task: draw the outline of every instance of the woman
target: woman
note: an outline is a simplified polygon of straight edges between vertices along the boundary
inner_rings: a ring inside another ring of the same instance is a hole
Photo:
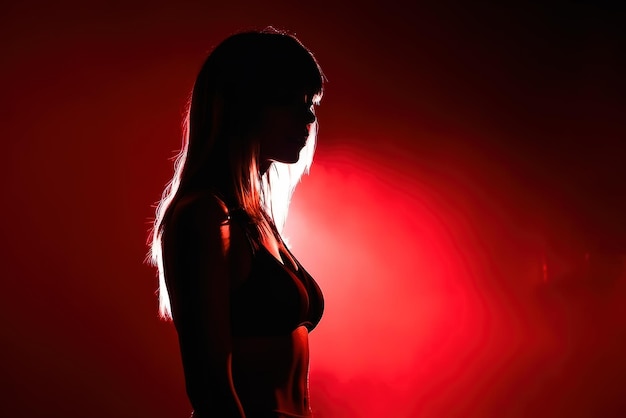
[[[151,257],[159,271],[161,316],[172,319],[177,330],[188,395],[196,417],[278,418],[279,417],[311,417],[308,390],[308,334],[319,322],[323,309],[323,299],[319,287],[287,248],[280,233],[294,186],[311,164],[316,133],[314,107],[321,100],[324,77],[314,57],[294,36],[269,28],[262,31],[235,34],[218,45],[206,60],[195,82],[186,121],[185,141],[175,165],[175,173],[158,206],[151,247]]]

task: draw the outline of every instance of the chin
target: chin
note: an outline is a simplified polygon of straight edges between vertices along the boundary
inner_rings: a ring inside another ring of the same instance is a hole
[[[300,160],[300,156],[302,148],[299,147],[298,149],[289,150],[285,150],[274,158],[274,162],[275,161],[285,164],[292,164],[296,163]]]
[[[300,158],[299,159],[299,154],[297,157],[293,158],[284,158],[278,159],[275,161],[285,164],[293,164],[298,162]]]

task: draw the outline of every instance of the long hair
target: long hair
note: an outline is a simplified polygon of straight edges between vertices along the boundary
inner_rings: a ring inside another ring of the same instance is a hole
[[[310,169],[315,147],[317,123],[313,125],[310,135],[297,163],[289,164],[273,162],[263,174],[259,166],[259,144],[250,133],[261,123],[261,110],[272,104],[281,104],[296,92],[305,92],[317,105],[322,97],[324,76],[312,53],[294,36],[270,27],[260,31],[243,32],[230,36],[211,52],[201,68],[194,85],[184,120],[182,148],[175,160],[173,177],[167,185],[157,206],[155,219],[151,234],[149,259],[158,268],[159,282],[159,312],[162,318],[171,320],[171,308],[165,278],[162,248],[162,237],[173,208],[178,200],[189,192],[202,188],[229,192],[227,204],[236,206],[247,213],[261,236],[279,235],[285,223],[292,194],[302,175]]]

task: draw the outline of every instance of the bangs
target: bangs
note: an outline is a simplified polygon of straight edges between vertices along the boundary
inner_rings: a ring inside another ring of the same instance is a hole
[[[297,95],[311,96],[316,104],[321,99],[325,78],[319,65],[311,52],[295,36],[269,28],[261,32],[247,32],[234,35],[218,46],[206,62],[205,70],[213,85],[213,90],[237,107],[260,104],[258,101],[279,103],[291,100]]]
[[[267,100],[278,103],[288,101],[295,95],[305,94],[313,97],[314,102],[318,103],[323,94],[323,86],[325,78],[319,65],[311,53],[294,38],[278,34],[279,39],[263,56],[263,61],[259,69],[263,82],[259,84],[265,87],[262,92]]]

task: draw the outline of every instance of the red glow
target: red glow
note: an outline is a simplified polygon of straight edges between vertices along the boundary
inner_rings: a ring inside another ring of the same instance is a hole
[[[578,315],[578,308],[568,302],[541,298],[542,292],[548,291],[548,262],[544,256],[527,252],[537,240],[531,235],[523,240],[501,225],[494,227],[511,240],[496,247],[484,240],[490,233],[487,220],[514,218],[520,214],[502,212],[497,201],[482,201],[481,212],[470,215],[476,198],[468,182],[414,171],[412,178],[403,175],[406,166],[377,167],[376,158],[344,149],[318,162],[310,178],[305,179],[295,198],[287,233],[295,253],[299,255],[325,291],[328,307],[322,324],[311,336],[314,356],[311,370],[312,394],[318,402],[318,417],[332,417],[338,412],[354,417],[402,416],[438,417],[497,416],[504,408],[512,414],[538,413],[547,396],[575,396],[587,386],[564,384],[561,377],[582,358],[596,355],[591,346],[582,345],[571,351],[572,338],[582,343],[590,331],[585,322],[566,324]],[[616,327],[601,338],[615,338],[626,323],[622,317],[602,315],[604,323]],[[499,258],[515,253],[523,263],[485,257],[485,251]],[[615,403],[615,391],[596,395]],[[552,404],[551,408],[567,408],[563,403]],[[568,297],[558,291],[553,297]],[[475,162],[466,161],[468,171]]]

